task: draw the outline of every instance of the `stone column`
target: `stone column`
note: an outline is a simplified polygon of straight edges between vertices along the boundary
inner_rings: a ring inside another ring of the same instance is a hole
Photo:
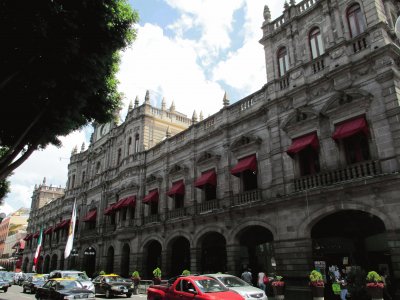
[[[190,270],[192,274],[200,273],[201,271],[200,264],[199,266],[200,260],[200,252],[201,252],[200,248],[191,248],[190,251]]]
[[[390,231],[387,231],[387,241],[389,250],[391,257],[391,270],[387,270],[393,272],[388,274],[391,276],[391,280],[392,288],[396,288],[396,292],[395,299],[400,299],[400,291],[398,287],[400,286],[400,237],[399,233],[394,230]]]
[[[226,245],[227,259],[227,273],[236,275],[240,275],[240,250],[240,246],[241,245],[237,244]]]
[[[171,258],[168,254],[167,250],[162,250],[161,255],[161,264],[160,269],[161,267],[162,275],[163,277],[169,274],[170,270]]]

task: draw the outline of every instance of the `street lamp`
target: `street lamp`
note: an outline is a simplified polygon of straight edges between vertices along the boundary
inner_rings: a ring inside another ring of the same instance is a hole
[[[398,39],[400,39],[400,15],[397,19],[395,26],[395,32],[397,36]]]

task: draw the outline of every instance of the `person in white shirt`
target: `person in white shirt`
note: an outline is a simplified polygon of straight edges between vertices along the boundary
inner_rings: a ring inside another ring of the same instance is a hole
[[[261,270],[258,274],[258,278],[257,283],[258,287],[264,291],[266,290],[266,286],[264,282],[264,277],[266,277],[266,274],[262,271]]]

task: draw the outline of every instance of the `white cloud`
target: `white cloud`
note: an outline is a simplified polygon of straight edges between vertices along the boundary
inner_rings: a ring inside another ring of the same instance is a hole
[[[140,103],[144,100],[145,90],[150,89],[152,103],[159,102],[162,97],[166,98],[168,108],[173,100],[177,109],[191,117],[193,110],[202,111],[206,114],[218,111],[222,106],[223,89],[216,83],[211,82],[205,77],[204,72],[197,63],[197,55],[192,41],[181,39],[171,39],[163,35],[163,31],[160,27],[146,23],[144,26],[139,28],[138,37],[131,48],[126,50],[122,56],[122,62],[119,74],[120,86],[121,91],[127,96],[127,102],[139,95]]]

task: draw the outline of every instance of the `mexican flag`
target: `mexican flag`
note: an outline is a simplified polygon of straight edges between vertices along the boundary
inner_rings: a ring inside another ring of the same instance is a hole
[[[43,230],[41,227],[40,232],[38,239],[37,246],[34,258],[34,265],[36,271],[37,269],[37,265],[39,258],[42,247]]]
[[[74,234],[75,230],[76,218],[76,198],[74,202],[72,214],[69,226],[68,235],[68,237],[64,254],[64,259],[68,258],[72,250],[73,246]]]

